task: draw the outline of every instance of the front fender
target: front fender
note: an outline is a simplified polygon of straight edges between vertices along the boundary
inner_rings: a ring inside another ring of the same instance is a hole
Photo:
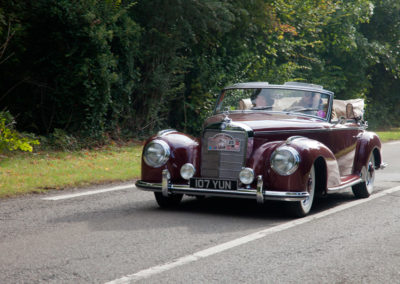
[[[305,187],[308,180],[308,175],[312,165],[318,160],[322,161],[317,166],[322,168],[316,168],[317,174],[327,177],[324,181],[324,190],[329,187],[333,187],[339,185],[341,182],[339,167],[338,163],[334,154],[327,146],[320,142],[315,140],[303,137],[296,138],[290,138],[287,140],[290,146],[296,149],[299,153],[302,160],[298,170],[303,178],[304,183]]]
[[[315,140],[302,137],[292,137],[284,141],[269,142],[262,145],[255,151],[249,161],[248,166],[253,168],[256,175],[262,175],[265,188],[268,190],[288,191],[303,191],[306,189],[308,181],[308,176],[312,166],[317,159],[322,159],[324,169],[318,169],[326,178],[324,182],[326,184],[325,188],[340,184],[339,168],[334,154],[323,144]],[[276,173],[271,167],[271,161],[270,161],[273,151],[283,145],[290,146],[297,150],[300,156],[300,161],[298,169],[292,174],[288,176],[282,176]]]
[[[195,167],[198,173],[200,166],[199,156],[200,150],[199,142],[193,137],[177,131],[169,130],[171,131],[163,131],[153,136],[146,141],[145,146],[151,141],[158,139],[164,141],[169,145],[171,153],[170,152],[170,157],[166,164],[158,168],[154,168],[147,165],[144,161],[142,156],[141,179],[146,182],[151,182],[160,183],[162,179],[162,170],[167,169],[171,176],[171,181],[178,184],[186,181],[180,177],[180,168],[186,163],[192,163]]]
[[[252,154],[247,164],[248,167],[253,169],[255,176],[262,175],[264,188],[269,189],[273,189],[273,181],[270,175],[271,173],[269,162],[270,157],[275,149],[284,143],[283,141],[276,141],[272,142],[265,143],[259,146]],[[278,189],[276,186],[274,189]],[[288,191],[288,188],[284,189]],[[256,184],[253,185],[256,186]]]

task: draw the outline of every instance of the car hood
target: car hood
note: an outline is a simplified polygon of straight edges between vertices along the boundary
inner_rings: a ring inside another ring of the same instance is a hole
[[[228,114],[228,118],[235,122],[243,123],[249,127],[255,132],[262,131],[296,130],[315,129],[328,128],[328,123],[324,120],[304,115],[300,115],[292,113],[272,112],[257,112],[245,113],[240,113],[232,113]],[[223,114],[219,114],[211,117],[206,120],[204,126],[205,127],[211,124],[222,122],[226,116]]]

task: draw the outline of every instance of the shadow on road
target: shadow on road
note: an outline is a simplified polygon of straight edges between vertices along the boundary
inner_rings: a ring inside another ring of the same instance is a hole
[[[257,204],[255,200],[234,199],[226,198],[207,198],[199,200],[193,197],[185,197],[179,207],[167,210],[159,208],[155,201],[149,200],[136,203],[127,198],[124,202],[117,207],[92,210],[90,211],[73,213],[67,216],[47,220],[52,223],[75,223],[82,222],[87,224],[92,231],[133,231],[165,228],[184,227],[191,232],[199,234],[208,234],[216,232],[225,232],[242,230],[263,228],[275,225],[295,219],[289,215],[285,209],[284,203],[278,202],[267,202],[263,205]],[[331,194],[326,198],[317,200],[311,214],[315,214],[333,207],[355,200],[354,196],[350,193]]]

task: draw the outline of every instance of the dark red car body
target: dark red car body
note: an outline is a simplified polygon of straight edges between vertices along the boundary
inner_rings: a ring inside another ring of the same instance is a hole
[[[359,118],[343,118],[335,122],[332,121],[333,93],[318,88],[321,93],[326,93],[327,101],[327,116],[322,119],[313,115],[286,111],[245,111],[217,112],[205,121],[202,137],[198,139],[171,129],[162,131],[150,138],[146,143],[156,140],[164,141],[169,147],[169,157],[165,164],[159,167],[149,166],[142,158],[142,177],[136,184],[139,189],[155,191],[158,203],[163,207],[179,203],[182,194],[198,196],[214,196],[252,198],[261,203],[265,200],[289,201],[288,205],[293,206],[295,215],[302,216],[308,214],[315,195],[325,195],[352,186],[356,197],[367,197],[372,192],[375,170],[384,167],[381,156],[381,142],[375,133],[366,131],[366,124]],[[188,181],[181,176],[180,169],[187,163],[192,164],[195,170],[193,178],[203,178],[212,180],[229,179],[236,179],[239,187],[232,190],[214,188],[199,188],[191,187]],[[211,151],[207,147],[206,132],[209,138],[220,133],[227,133],[233,137],[237,132],[243,144],[243,153]],[[278,149],[283,149],[288,147],[298,153],[298,168],[292,173],[285,176],[272,169],[272,154]],[[297,89],[305,91],[315,91],[313,85],[262,85],[262,83],[246,83],[228,87],[224,91],[235,88],[254,88]],[[241,168],[248,168],[254,172],[254,180],[249,184],[242,184],[237,176]],[[303,203],[311,198],[311,204],[305,210]],[[230,169],[224,174],[224,166]],[[243,165],[231,166],[236,163]]]

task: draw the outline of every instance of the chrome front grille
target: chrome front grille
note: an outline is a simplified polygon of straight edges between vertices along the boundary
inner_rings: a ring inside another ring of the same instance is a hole
[[[213,129],[206,129],[202,139],[201,173],[202,177],[226,179],[238,179],[239,173],[244,166],[247,147],[247,133],[244,131],[224,131]],[[225,134],[240,141],[239,151],[211,150],[209,148],[209,138],[214,136],[217,134]]]

